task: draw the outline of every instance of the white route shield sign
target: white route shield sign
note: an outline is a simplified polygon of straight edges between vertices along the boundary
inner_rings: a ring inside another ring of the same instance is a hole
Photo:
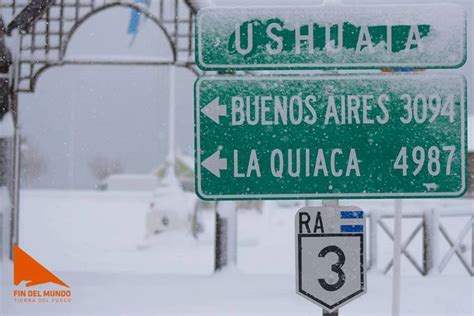
[[[297,212],[295,220],[296,238],[296,289],[297,293],[328,311],[333,311],[362,295],[366,292],[365,214],[360,208],[352,206],[340,206],[328,207],[304,207]]]

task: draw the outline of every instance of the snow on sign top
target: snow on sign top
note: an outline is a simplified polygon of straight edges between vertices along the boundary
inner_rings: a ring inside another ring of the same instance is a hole
[[[416,68],[459,68],[466,62],[466,14],[461,6],[453,4],[421,4],[419,5],[327,5],[310,7],[240,8],[208,8],[198,11],[196,27],[196,62],[199,68],[206,70],[320,69],[389,68],[405,67]]]

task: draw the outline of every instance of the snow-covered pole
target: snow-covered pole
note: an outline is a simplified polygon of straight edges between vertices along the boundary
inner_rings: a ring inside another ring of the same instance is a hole
[[[14,30],[12,36],[14,49],[12,54],[13,63],[13,67],[10,72],[13,85],[12,89],[13,91],[10,97],[11,108],[14,124],[14,132],[13,159],[13,167],[14,165],[13,175],[12,212],[11,218],[10,240],[10,258],[13,259],[13,247],[15,244],[19,244],[19,214],[20,210],[19,205],[20,201],[19,197],[20,183],[20,160],[21,156],[20,154],[21,150],[20,145],[21,133],[18,121],[19,120],[18,97],[20,74],[20,64],[21,36],[19,30]]]
[[[10,83],[8,79],[8,74],[0,72],[0,231],[0,235],[3,245],[0,246],[3,250],[1,256],[7,253],[10,258],[11,240],[11,219],[14,213],[13,205],[9,202],[13,199],[13,194],[14,190],[12,178],[13,157],[14,127],[13,117],[10,110],[11,105],[9,92],[10,90]]]
[[[173,169],[171,173],[174,177],[175,171],[174,167],[175,165],[175,160],[176,156],[175,149],[175,112],[176,108],[175,89],[175,83],[176,79],[175,70],[175,66],[171,64],[170,69],[170,73],[169,96],[169,133],[168,152],[168,156],[167,158],[169,166]]]
[[[438,249],[439,245],[439,214],[433,209],[424,212],[423,221],[423,238],[424,274],[427,275],[433,275],[437,274],[438,269],[439,265],[439,253]]]
[[[215,250],[215,271],[219,271],[228,268],[235,267],[237,262],[237,204],[233,201],[220,201],[216,203],[216,227]]]
[[[19,237],[20,203],[20,198],[19,193],[20,189],[20,185],[21,145],[21,133],[20,129],[18,125],[18,116],[15,120],[14,150],[14,168],[13,172],[14,174],[13,205],[12,209],[11,230],[11,242],[10,255],[13,260],[13,246],[20,243]],[[15,108],[17,108],[18,100],[15,92],[14,100],[12,100]]]
[[[402,202],[399,198],[395,200],[394,215],[394,237],[393,260],[393,273],[392,296],[392,316],[400,316],[400,294],[401,272],[401,244],[402,222]]]
[[[176,109],[175,88],[175,83],[176,79],[175,72],[175,65],[170,65],[169,74],[169,117],[168,121],[169,125],[168,140],[168,151],[166,159],[166,169],[165,176],[163,180],[163,183],[170,186],[175,185],[179,182],[176,177],[176,171],[175,166],[176,160],[175,125],[175,113]]]

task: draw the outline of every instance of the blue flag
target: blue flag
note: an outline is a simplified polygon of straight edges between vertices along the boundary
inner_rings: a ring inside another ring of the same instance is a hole
[[[128,34],[130,34],[137,35],[139,30],[140,18],[141,14],[138,10],[132,9],[129,23],[128,30]],[[145,3],[145,0],[136,0],[133,2],[138,3]]]

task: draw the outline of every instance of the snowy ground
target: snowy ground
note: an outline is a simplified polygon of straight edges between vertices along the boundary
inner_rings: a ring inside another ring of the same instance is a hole
[[[46,305],[10,304],[5,315],[18,315],[22,313],[32,313],[29,315],[321,315],[320,309],[296,295],[294,291],[294,280],[292,275],[272,275],[224,274],[212,276],[156,275],[150,276],[125,274],[63,273],[60,275],[73,284],[73,303],[60,306]],[[468,316],[472,315],[472,300],[470,280],[462,277],[454,278],[403,278],[402,307],[402,315],[459,315]],[[381,276],[369,275],[369,293],[341,309],[341,315],[390,315],[391,301],[390,278]]]
[[[179,231],[169,232],[145,241],[145,215],[152,195],[146,193],[36,191],[24,191],[21,196],[21,247],[72,286],[73,303],[62,305],[43,305],[13,304],[4,295],[3,315],[267,315],[308,315],[321,314],[320,309],[295,294],[294,277],[294,238],[293,217],[299,205],[283,206],[274,202],[266,202],[263,212],[245,211],[239,213],[239,229],[238,270],[212,275],[214,220],[213,211],[202,212],[204,231],[196,241],[189,232]],[[422,278],[406,260],[402,260],[402,315],[474,315],[474,282],[456,259],[452,259],[441,276]],[[368,294],[343,308],[341,315],[390,315],[392,277],[371,270],[368,279]],[[473,201],[420,200],[403,202],[407,213],[434,208],[444,211],[459,209],[473,209]],[[393,209],[393,201],[362,201],[341,201],[359,206],[368,211],[389,211]],[[392,244],[388,238],[379,232],[379,271],[383,268],[391,257]],[[442,219],[454,239],[467,219],[461,217]],[[420,263],[421,236],[417,236],[409,249]],[[405,238],[420,220],[418,219],[404,221]],[[10,281],[3,279],[4,293],[9,293]],[[464,256],[470,259],[470,247],[466,247]],[[441,248],[442,255],[449,249],[445,243]],[[469,246],[470,233],[463,243]],[[7,279],[11,273],[5,266]],[[149,247],[137,249],[145,244]]]

